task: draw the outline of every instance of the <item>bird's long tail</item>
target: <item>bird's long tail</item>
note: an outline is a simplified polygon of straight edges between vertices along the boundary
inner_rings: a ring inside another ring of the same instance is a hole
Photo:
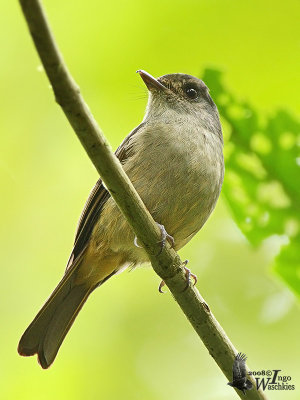
[[[38,360],[42,368],[46,369],[52,364],[63,341],[71,326],[83,305],[93,290],[101,283],[108,279],[112,274],[96,285],[91,286],[84,283],[80,284],[75,284],[76,271],[79,265],[75,265],[69,270],[66,273],[50,297],[24,333],[19,342],[18,351],[20,355],[27,356],[38,354]]]

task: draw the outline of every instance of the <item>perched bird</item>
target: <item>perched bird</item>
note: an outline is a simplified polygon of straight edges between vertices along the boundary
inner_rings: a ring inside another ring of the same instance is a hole
[[[204,82],[193,76],[178,73],[165,75],[156,79],[144,71],[138,71],[148,89],[149,95],[145,116],[141,124],[126,137],[115,153],[143,201],[157,223],[163,225],[174,242],[175,251],[181,249],[201,228],[213,210],[219,196],[224,176],[223,141],[218,111]],[[28,356],[38,353],[38,360],[42,368],[48,368],[53,361],[65,337],[78,313],[92,291],[121,270],[149,261],[145,250],[134,244],[135,235],[107,190],[99,179],[90,194],[79,221],[73,249],[63,278],[21,338],[18,348],[19,355]]]
[[[246,390],[251,390],[253,386],[250,380],[247,379],[246,368],[246,362],[247,358],[245,354],[239,353],[238,353],[235,358],[235,359],[232,370],[233,372],[233,380],[232,382],[228,382],[228,385],[235,387],[240,390],[245,394]]]

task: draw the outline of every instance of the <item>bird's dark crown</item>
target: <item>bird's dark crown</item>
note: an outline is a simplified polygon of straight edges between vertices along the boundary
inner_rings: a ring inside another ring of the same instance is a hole
[[[169,74],[161,76],[157,80],[163,85],[170,90],[175,94],[188,100],[192,102],[199,102],[204,99],[213,104],[211,97],[210,97],[208,88],[203,81],[196,77],[187,74],[179,73]]]
[[[198,78],[191,75],[180,73],[176,73],[172,74],[167,74],[162,76],[156,79],[165,86],[171,86],[175,88],[184,86],[185,84],[189,84],[194,85],[200,89],[205,90],[207,90],[207,87],[203,81]]]

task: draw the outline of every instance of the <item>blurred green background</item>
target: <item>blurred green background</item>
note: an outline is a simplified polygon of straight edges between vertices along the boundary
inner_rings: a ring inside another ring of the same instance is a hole
[[[147,97],[146,89],[135,71],[141,67],[155,76],[173,72],[183,72],[205,77],[220,108],[226,140],[227,171],[223,193],[215,211],[204,228],[180,254],[198,276],[198,288],[238,350],[246,353],[251,370],[282,369],[282,374],[291,376],[296,391],[267,393],[269,399],[300,399],[299,341],[300,327],[296,293],[300,277],[298,253],[299,217],[297,199],[300,178],[296,162],[289,164],[290,155],[299,154],[299,83],[300,51],[299,2],[295,0],[277,1],[197,0],[177,1],[96,1],[46,0],[44,4],[57,40],[67,63],[93,113],[114,148],[142,119]],[[1,192],[1,322],[0,399],[117,399],[158,400],[173,399],[229,400],[237,397],[169,294],[159,295],[157,288],[159,279],[149,267],[115,277],[92,295],[67,337],[53,366],[47,372],[40,369],[35,358],[23,359],[15,352],[19,338],[62,275],[71,248],[77,221],[86,198],[97,177],[96,172],[57,105],[35,51],[17,1],[3,3],[1,15],[0,112],[1,146],[0,166]],[[263,186],[261,198],[255,200],[253,196],[257,183],[270,177],[271,181],[281,182],[281,189],[290,188],[289,201],[284,202],[284,193]],[[288,278],[284,276],[282,258],[273,269],[275,255],[291,240],[295,248],[284,257],[286,266],[295,266]],[[287,123],[289,127],[284,145],[274,154],[270,149],[274,135],[284,131]],[[266,201],[266,194],[280,201],[270,214],[272,229],[266,229],[266,207],[274,206]],[[235,155],[249,156],[253,149],[258,150],[247,172],[244,167],[250,161]],[[283,109],[288,117],[278,117],[278,109]],[[228,110],[228,100],[234,107]]]

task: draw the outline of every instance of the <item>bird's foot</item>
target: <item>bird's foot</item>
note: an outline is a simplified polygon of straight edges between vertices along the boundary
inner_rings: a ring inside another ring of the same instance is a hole
[[[191,277],[194,280],[193,285],[194,286],[196,285],[197,281],[198,280],[196,275],[191,272],[186,266],[187,265],[189,261],[187,260],[186,259],[183,263],[183,266],[185,271],[186,281],[187,283],[184,289],[182,290],[184,291],[189,287],[191,282]]]
[[[169,241],[171,248],[174,248],[175,244],[175,242],[173,236],[169,235],[166,230],[164,226],[165,225],[160,224],[156,222],[161,232],[161,240],[159,241],[160,245],[160,250],[158,254],[160,254],[164,248],[166,244],[166,241]]]
[[[172,248],[174,247],[175,243],[174,238],[170,235],[167,232],[164,226],[158,223],[156,223],[158,226],[161,232],[161,239],[158,243],[160,244],[160,250],[158,254],[161,254],[162,251],[165,246],[166,242],[168,240]],[[134,245],[139,248],[141,248],[143,247],[139,245],[137,240],[138,240],[136,236],[134,238]]]
[[[196,285],[197,281],[197,277],[195,274],[191,273],[190,269],[189,269],[185,266],[187,265],[189,261],[187,260],[186,259],[183,263],[183,267],[185,271],[186,281],[187,283],[184,289],[182,290],[184,291],[189,287],[191,282],[191,278],[194,280],[193,285],[194,286]],[[159,285],[158,289],[160,293],[166,293],[161,289],[166,285],[164,280],[162,280]]]

